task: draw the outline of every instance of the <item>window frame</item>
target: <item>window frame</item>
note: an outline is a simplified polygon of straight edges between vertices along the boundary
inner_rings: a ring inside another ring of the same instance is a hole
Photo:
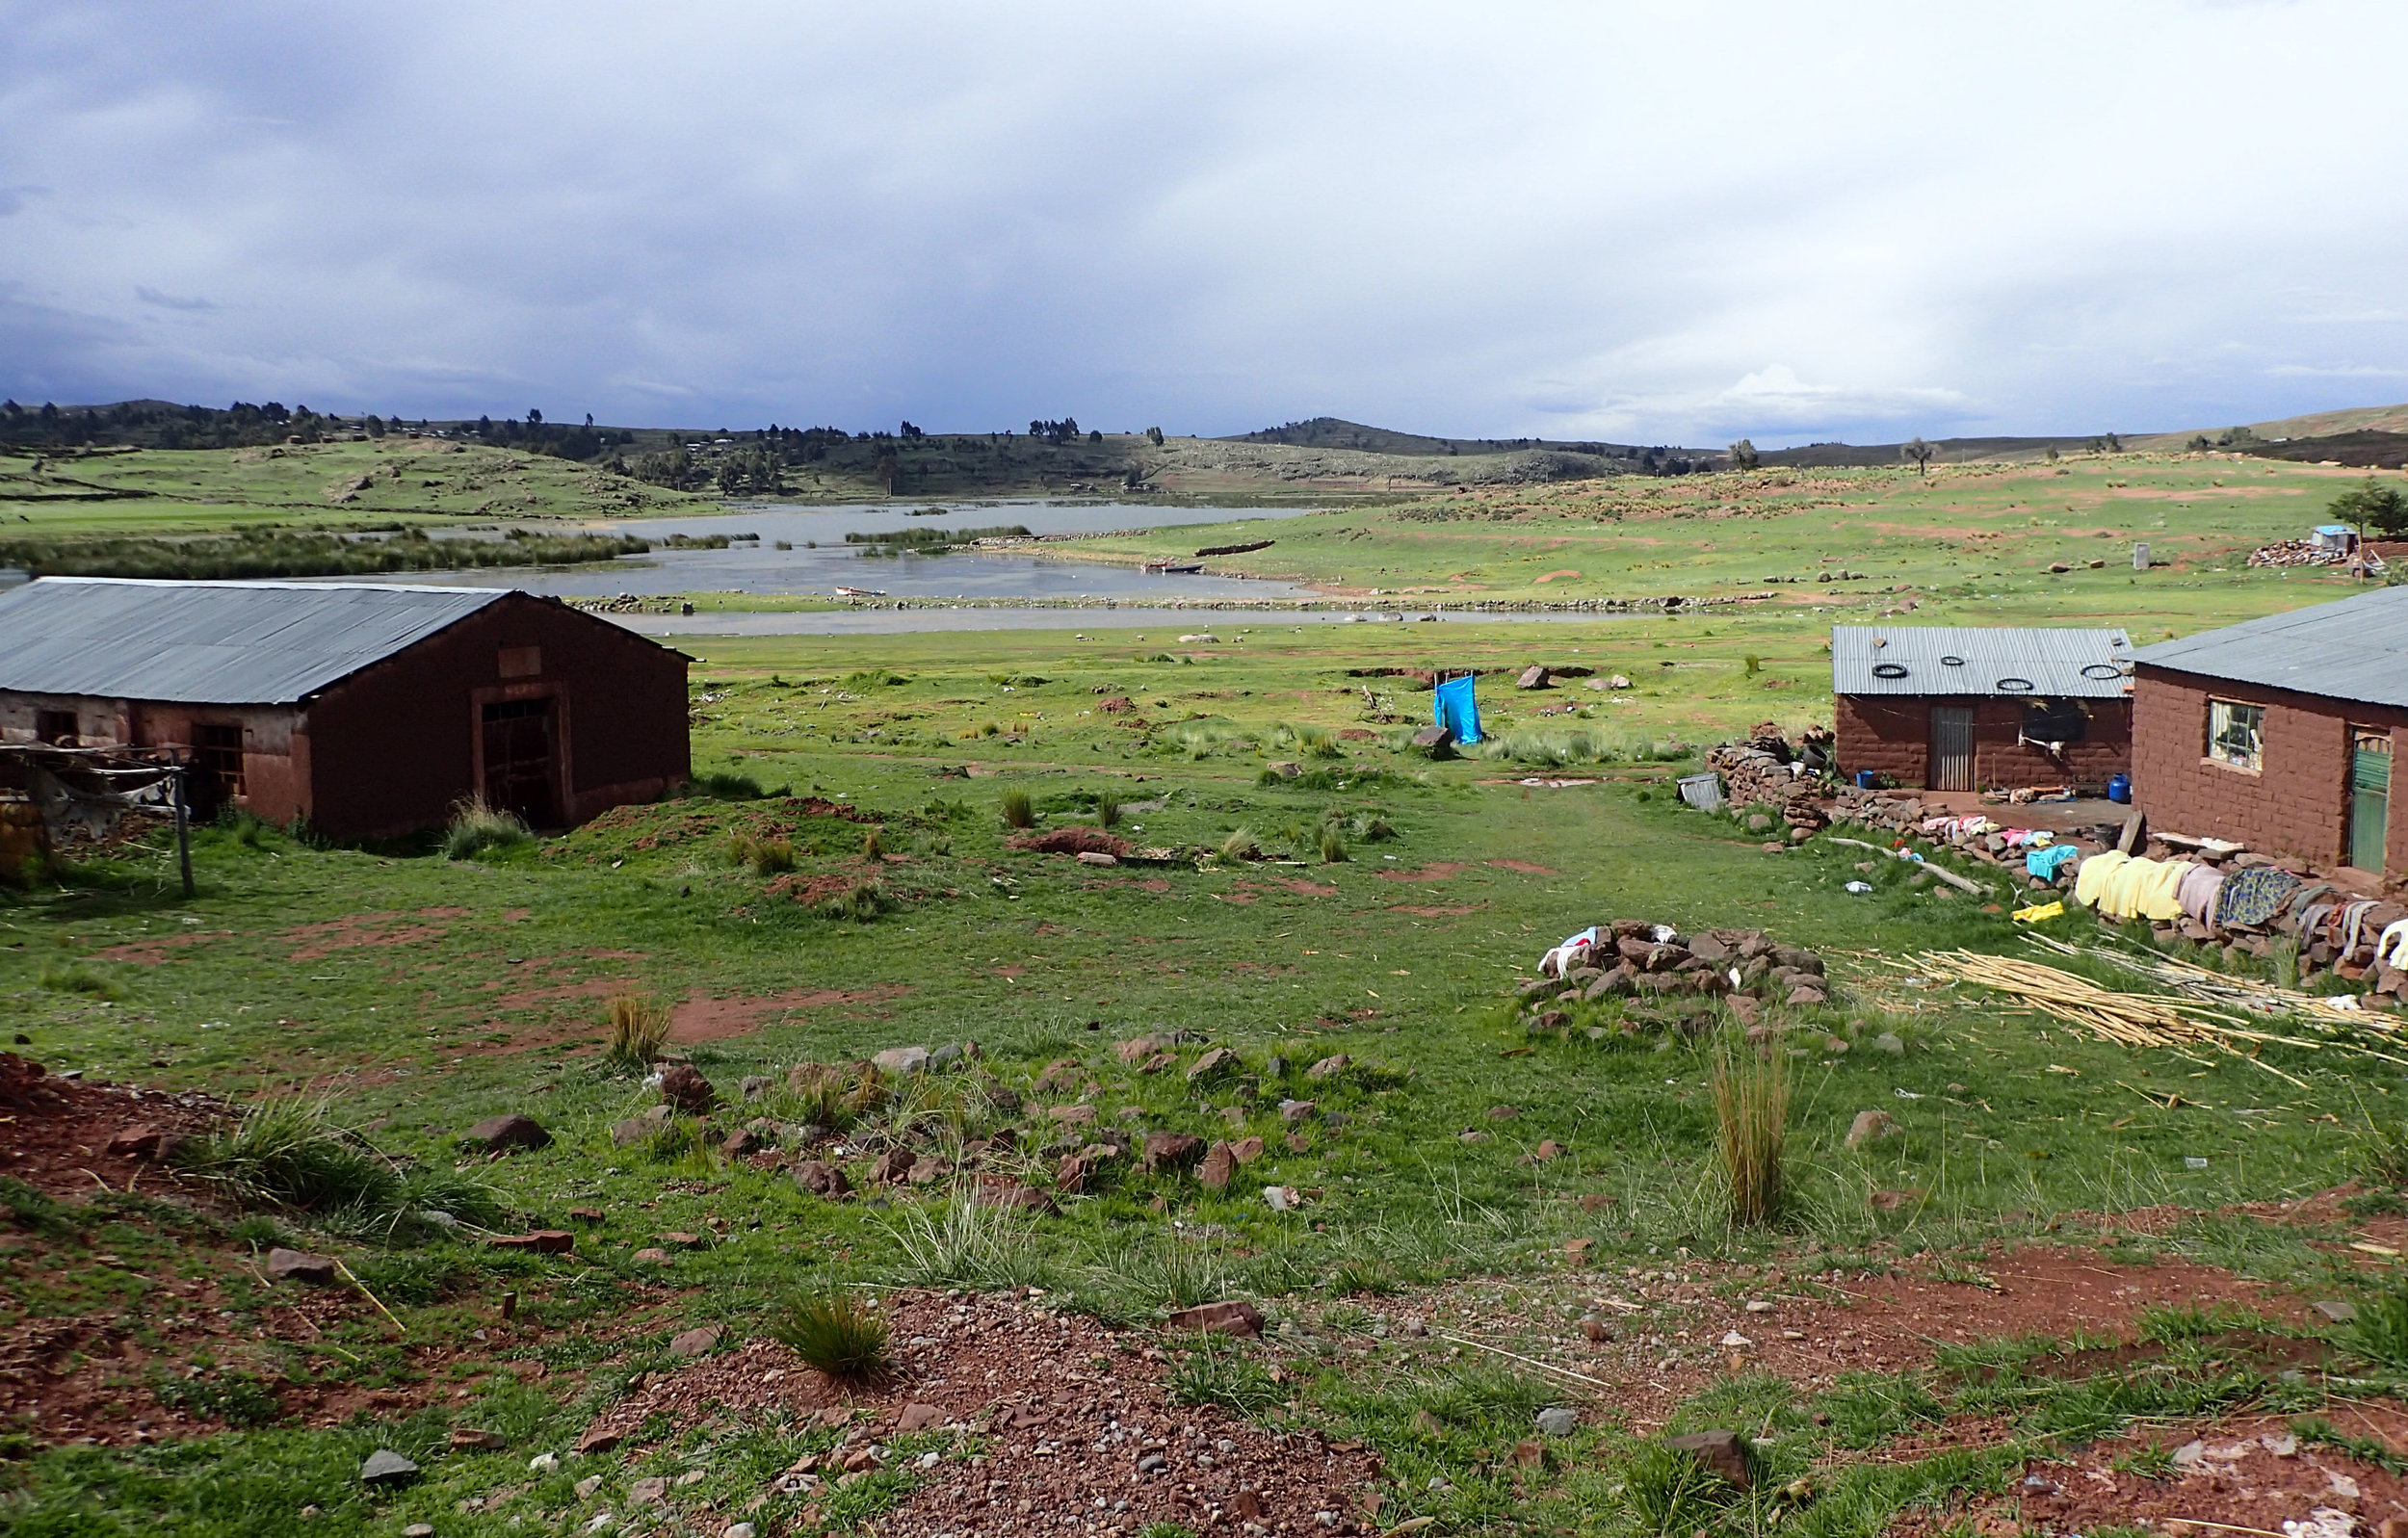
[[[2262,774],[2264,770],[2265,705],[2259,703],[2210,695],[2205,718],[2206,736],[2204,761],[2234,771],[2249,774]],[[2242,713],[2246,714],[2254,750],[2246,760],[2228,755],[2222,740],[2231,735]],[[2218,719],[2219,712],[2227,713],[2220,728]]]

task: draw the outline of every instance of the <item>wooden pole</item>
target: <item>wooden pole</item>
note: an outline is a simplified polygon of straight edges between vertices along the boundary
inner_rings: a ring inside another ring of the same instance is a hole
[[[186,899],[194,898],[196,892],[190,853],[188,801],[186,791],[187,768],[179,764],[173,771],[171,795],[182,892]]]

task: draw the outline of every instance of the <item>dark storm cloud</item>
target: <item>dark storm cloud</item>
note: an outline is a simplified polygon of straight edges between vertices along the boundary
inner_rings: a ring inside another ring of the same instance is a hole
[[[2202,425],[2360,401],[2408,365],[2408,214],[2369,180],[2368,162],[2408,127],[2389,76],[2408,17],[2378,4],[2050,6],[1981,12],[1901,5],[1538,6],[886,7],[57,7],[0,3],[1,391],[64,399],[269,397],[415,415],[522,411],[710,426],[777,421],[987,429],[1067,412],[1101,426],[1222,432],[1322,411],[1428,431],[1704,441]]]

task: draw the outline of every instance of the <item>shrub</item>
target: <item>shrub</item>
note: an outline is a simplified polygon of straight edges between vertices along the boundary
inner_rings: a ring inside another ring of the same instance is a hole
[[[1109,829],[1117,825],[1122,820],[1122,800],[1115,792],[1109,791],[1098,794],[1095,803],[1095,816],[1097,824],[1100,828]]]
[[[469,859],[489,849],[513,847],[528,843],[534,835],[517,814],[492,808],[481,796],[466,798],[456,804],[441,846],[447,857],[454,860]]]
[[[1004,793],[1001,803],[1001,815],[1006,827],[1024,830],[1034,826],[1034,811],[1032,798],[1025,790],[1013,789]]]
[[[1784,1201],[1783,1161],[1790,1090],[1786,1054],[1770,1047],[1761,1051],[1724,1035],[1714,1058],[1712,1082],[1717,1127],[1717,1150],[1728,1191],[1733,1221],[1743,1224],[1767,1224],[1778,1216]]]
[[[603,1059],[612,1063],[641,1070],[657,1058],[667,1038],[671,1021],[670,1010],[655,999],[633,991],[621,991],[610,997],[607,1007],[608,1035]]]
[[[330,1215],[348,1209],[368,1212],[393,1212],[403,1192],[403,1183],[391,1163],[356,1133],[332,1124],[329,1102],[286,1095],[249,1106],[232,1129],[183,1144],[173,1157],[179,1167],[218,1186],[239,1204]]]
[[[773,1316],[769,1332],[804,1362],[838,1386],[853,1389],[874,1390],[892,1382],[898,1371],[888,1353],[889,1329],[885,1317],[851,1293],[816,1293],[791,1300]]]

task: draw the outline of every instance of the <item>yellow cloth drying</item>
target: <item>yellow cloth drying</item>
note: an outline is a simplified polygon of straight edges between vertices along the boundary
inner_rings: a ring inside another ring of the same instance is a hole
[[[2131,855],[2118,851],[2105,851],[2083,860],[2078,869],[2074,899],[2078,905],[2098,907],[2110,877],[2123,866],[2131,862]]]
[[[2033,905],[2018,909],[2011,915],[2014,922],[2039,923],[2058,917],[2063,914],[2065,906],[2061,899],[2042,905]]]
[[[2135,859],[2128,869],[2142,867],[2148,868],[2135,883],[2136,910],[2142,917],[2159,922],[2180,921],[2185,915],[2179,898],[2180,887],[2194,866],[2193,862],[2177,860],[2161,862]]]

